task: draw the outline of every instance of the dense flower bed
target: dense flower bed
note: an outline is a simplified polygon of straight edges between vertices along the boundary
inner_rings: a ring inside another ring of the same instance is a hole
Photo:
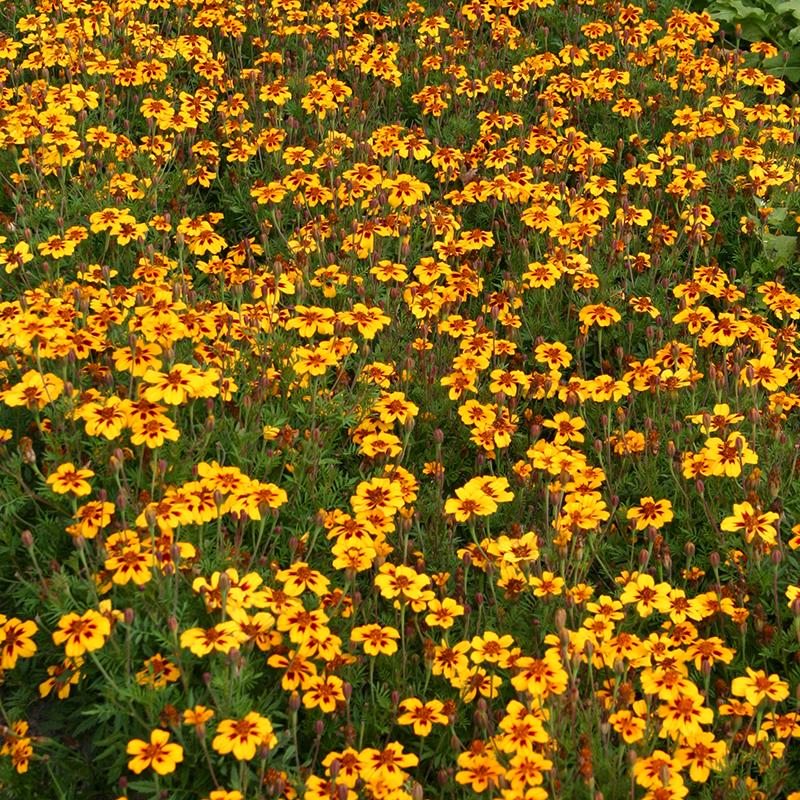
[[[21,0],[0,13],[0,670],[0,794],[6,797],[357,800],[605,798],[800,798],[800,578],[800,438],[800,267],[797,254],[800,105],[774,67],[775,46],[729,42],[707,14],[592,0],[500,0],[447,3],[273,0]]]

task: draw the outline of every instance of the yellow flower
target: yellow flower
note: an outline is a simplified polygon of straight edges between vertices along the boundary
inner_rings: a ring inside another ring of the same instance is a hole
[[[1,394],[5,404],[11,407],[19,407],[23,406],[30,409],[36,408],[41,409],[49,403],[53,402],[63,393],[64,383],[61,378],[51,373],[42,374],[34,370],[30,370],[22,376],[22,381]]]
[[[540,577],[532,575],[529,580],[530,585],[534,587],[534,595],[538,597],[556,596],[561,594],[565,583],[564,579],[545,569]]]
[[[15,617],[7,620],[0,614],[0,620],[3,624],[0,628],[0,670],[9,670],[15,668],[18,658],[30,658],[37,651],[37,646],[32,638],[38,629],[36,623],[30,620],[21,620]]]
[[[705,706],[703,698],[699,691],[693,683],[687,683],[680,692],[676,692],[666,703],[659,707],[658,712],[663,721],[659,735],[678,739],[701,732],[701,726],[711,724],[714,719],[714,713],[712,709]]]
[[[656,501],[651,497],[645,497],[640,499],[640,505],[632,508],[627,512],[626,518],[636,520],[636,530],[641,531],[651,527],[659,529],[669,522],[673,519],[672,505],[670,501],[665,499]]]
[[[636,603],[637,611],[641,617],[648,617],[654,609],[664,613],[669,613],[669,597],[670,585],[664,582],[656,584],[652,576],[645,573],[641,573],[627,583],[619,600],[624,604]]]
[[[747,676],[739,676],[732,681],[731,688],[732,693],[739,697],[744,697],[746,701],[754,706],[758,705],[766,699],[772,702],[780,702],[789,696],[789,685],[776,674],[768,675],[762,670],[756,670],[746,667]]]
[[[151,733],[149,742],[138,739],[129,741],[126,750],[127,754],[133,757],[128,761],[128,769],[138,774],[150,767],[161,776],[174,772],[178,763],[183,761],[183,748],[178,744],[169,742],[170,735],[168,731],[155,728]]]
[[[397,641],[400,637],[397,630],[389,626],[382,626],[376,623],[355,627],[351,633],[350,641],[363,643],[364,653],[374,656],[381,654],[391,655],[398,650]]]
[[[61,494],[71,493],[77,496],[88,495],[91,491],[91,486],[86,479],[95,476],[94,471],[87,469],[78,469],[70,462],[59,465],[57,469],[47,477],[46,481],[54,493]]]
[[[236,622],[229,620],[207,629],[199,628],[186,629],[181,635],[180,642],[181,648],[187,648],[198,657],[202,657],[214,651],[223,653],[227,653],[247,640],[247,635],[242,632]]]
[[[231,753],[238,760],[252,760],[255,756],[258,747],[274,748],[277,744],[277,738],[274,733],[270,720],[255,712],[250,712],[242,719],[225,719],[219,723],[212,746],[215,751],[223,755]]]
[[[732,532],[743,531],[745,542],[750,543],[756,536],[765,543],[771,545],[776,543],[777,531],[773,523],[779,519],[779,515],[775,512],[758,512],[748,501],[738,504],[734,504],[732,515],[725,518],[720,525],[720,530]]]
[[[335,709],[338,702],[344,702],[345,698],[342,679],[334,675],[318,675],[310,678],[307,685],[303,689],[303,705],[309,709],[317,707],[324,713],[332,713]]]
[[[647,724],[645,719],[635,715],[632,711],[624,709],[609,715],[609,722],[617,733],[619,733],[627,744],[631,744],[641,740],[644,736]]]
[[[56,645],[65,645],[65,654],[69,657],[76,657],[101,648],[110,634],[111,627],[107,617],[89,608],[82,616],[72,612],[61,617],[57,630],[53,632],[52,637]]]
[[[681,739],[681,743],[676,751],[675,756],[684,767],[689,766],[691,780],[702,783],[707,781],[711,770],[718,771],[724,769],[727,746],[725,742],[716,740],[713,733],[709,731],[700,731]]]
[[[427,607],[428,613],[424,618],[425,624],[431,627],[439,627],[446,630],[452,627],[456,617],[464,615],[465,611],[464,607],[457,603],[452,597],[447,597],[441,601],[437,598],[430,600]]]
[[[409,698],[399,703],[399,710],[403,712],[397,719],[399,725],[413,725],[414,734],[424,737],[431,732],[433,724],[448,725],[448,718],[442,712],[444,707],[443,703],[435,699],[425,703],[417,698]]]
[[[558,412],[552,420],[544,420],[543,426],[547,428],[551,428],[555,430],[554,444],[562,444],[570,441],[579,442],[584,442],[584,436],[580,432],[586,425],[585,421],[579,417],[570,417],[569,412]]]
[[[136,679],[138,684],[158,688],[164,687],[169,683],[177,681],[180,677],[180,671],[177,666],[158,653],[153,656],[144,662],[142,670],[136,673]]]
[[[457,522],[463,522],[469,520],[474,516],[487,516],[497,511],[497,503],[487,495],[479,485],[473,480],[464,486],[456,489],[456,497],[448,499],[445,504],[445,513],[453,515]]]
[[[383,188],[388,190],[387,198],[390,206],[394,208],[401,205],[406,206],[412,206],[423,201],[425,196],[430,193],[430,186],[412,175],[405,173],[399,173],[395,178],[383,180]]]

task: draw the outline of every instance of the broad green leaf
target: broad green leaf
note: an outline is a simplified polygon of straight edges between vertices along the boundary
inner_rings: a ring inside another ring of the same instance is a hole
[[[775,266],[785,266],[792,262],[797,246],[797,236],[765,234],[763,240],[765,250],[772,260]]]
[[[768,17],[768,12],[764,9],[758,6],[746,5],[735,0],[730,3],[731,6],[740,17],[752,16],[759,19],[766,20]]]
[[[770,222],[775,225],[779,225],[784,222],[787,216],[788,209],[784,207],[777,207],[770,213],[769,218]]]
[[[761,39],[769,39],[771,38],[769,29],[761,19],[752,16],[747,18],[736,20],[740,26],[743,38],[749,41],[757,41]]]
[[[783,14],[787,13],[799,18],[800,18],[800,4],[795,0],[772,0],[771,4],[777,14]]]

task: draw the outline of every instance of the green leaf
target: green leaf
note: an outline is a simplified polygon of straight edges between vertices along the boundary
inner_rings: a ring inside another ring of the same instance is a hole
[[[765,234],[763,240],[765,250],[772,259],[774,266],[785,266],[792,262],[797,246],[797,236]]]
[[[766,59],[763,63],[762,67],[763,71],[776,77],[794,82],[800,80],[800,50],[795,50],[785,62],[783,56],[779,55],[770,59]]]
[[[777,14],[790,14],[796,17],[800,18],[800,4],[798,4],[797,0],[774,0],[770,3]]]
[[[751,17],[736,19],[741,28],[742,37],[749,41],[755,41],[772,38],[769,28],[765,24],[766,20],[762,17],[749,16]]]
[[[783,223],[787,216],[789,210],[785,207],[779,207],[773,209],[768,218],[771,224],[775,225],[779,225]]]
[[[796,0],[763,0],[775,14],[791,14],[797,6]]]
[[[155,791],[155,784],[153,781],[141,780],[135,780],[137,781],[132,781],[127,784],[128,789],[148,795],[152,795]]]
[[[732,4],[739,17],[751,17],[757,20],[766,22],[769,18],[768,12],[764,9],[754,6],[748,6],[737,2]]]

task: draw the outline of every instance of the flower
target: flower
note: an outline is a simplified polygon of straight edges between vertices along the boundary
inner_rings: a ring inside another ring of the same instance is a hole
[[[621,320],[621,315],[615,308],[601,304],[595,304],[582,307],[579,313],[579,319],[583,326],[586,328],[596,325],[600,327],[607,327]]]
[[[720,525],[720,530],[732,532],[743,531],[745,542],[750,543],[757,537],[766,544],[775,545],[777,538],[777,530],[773,523],[778,521],[780,515],[775,512],[758,512],[750,502],[745,502],[733,505],[733,514],[723,519]]]
[[[716,740],[713,733],[709,731],[700,731],[691,734],[683,738],[675,754],[676,758],[684,767],[688,766],[690,778],[694,781],[703,783],[707,781],[711,770],[719,771],[724,768],[727,746],[725,742]]]
[[[652,576],[646,573],[641,573],[627,583],[619,600],[624,604],[636,603],[637,611],[641,617],[648,617],[655,609],[666,614],[669,610],[669,597],[670,585],[664,582],[656,584]]]
[[[640,501],[640,505],[632,508],[627,512],[626,518],[635,520],[636,524],[636,530],[641,531],[651,527],[659,529],[669,522],[673,519],[672,505],[670,501],[665,499],[656,501],[651,497],[643,497]]]
[[[21,620],[15,617],[7,620],[0,614],[0,619],[3,623],[0,629],[0,670],[9,670],[15,668],[18,658],[31,658],[38,648],[32,638],[38,629],[36,623],[31,620]]]
[[[108,618],[99,612],[89,609],[82,616],[75,613],[69,613],[61,617],[57,630],[53,632],[52,637],[56,645],[65,645],[65,655],[73,658],[101,648],[110,634],[111,627]]]
[[[376,623],[355,627],[351,633],[351,641],[363,643],[364,652],[369,655],[376,656],[380,654],[391,655],[398,651],[397,640],[401,637],[397,630],[389,626],[382,626]]]
[[[418,757],[412,753],[404,753],[402,744],[395,742],[390,742],[381,750],[366,748],[361,751],[361,758],[364,765],[362,776],[364,780],[370,783],[382,781],[390,788],[399,788],[406,778],[405,768],[416,766],[419,762]]]
[[[296,597],[309,590],[318,596],[324,595],[330,582],[319,572],[310,568],[306,562],[295,562],[290,568],[277,572],[275,579],[284,583],[284,592],[291,597]]]
[[[77,496],[85,496],[91,492],[91,486],[86,479],[95,476],[94,471],[87,469],[77,469],[70,461],[58,466],[56,470],[47,477],[46,482],[54,493],[61,494],[71,493]]]
[[[58,699],[64,699],[69,697],[71,686],[77,684],[81,677],[80,667],[84,664],[83,658],[79,657],[73,659],[67,658],[60,664],[52,665],[47,668],[48,678],[38,685],[41,698],[47,697],[55,688]]]
[[[112,580],[113,584],[124,585],[131,581],[137,585],[142,585],[152,580],[152,569],[155,563],[154,557],[151,553],[142,551],[142,545],[138,541],[126,547],[119,553],[112,556],[106,560],[104,565],[106,569],[113,573]]]
[[[163,688],[169,683],[177,681],[180,677],[180,669],[173,663],[166,659],[159,653],[144,661],[142,670],[136,673],[136,679],[138,684],[155,688]]]
[[[758,463],[758,456],[749,446],[743,435],[737,432],[733,432],[724,439],[712,437],[707,440],[702,452],[707,456],[711,467],[711,475],[738,478],[744,466]]]
[[[586,425],[585,421],[579,417],[570,417],[569,412],[558,412],[552,420],[544,420],[543,426],[547,428],[551,428],[555,430],[554,443],[560,444],[572,441],[580,443],[584,441],[584,436],[580,432]]]
[[[533,575],[530,576],[529,581],[530,585],[534,587],[534,595],[538,597],[556,596],[561,594],[565,582],[563,578],[545,569],[542,573],[541,577]]]
[[[238,760],[251,760],[255,757],[257,748],[263,746],[271,749],[277,745],[277,738],[274,733],[270,720],[254,711],[249,713],[241,720],[227,719],[220,721],[212,745],[213,749],[220,754],[232,754]]]
[[[398,481],[380,477],[375,477],[368,481],[361,481],[357,487],[355,493],[350,499],[350,504],[355,514],[363,514],[378,509],[382,510],[391,515],[404,505],[402,489]]]
[[[84,419],[87,434],[91,436],[102,436],[108,440],[112,440],[119,437],[123,429],[128,426],[128,420],[131,409],[130,401],[121,399],[113,395],[103,403],[88,403],[84,405],[76,412],[76,417]]]
[[[659,735],[677,739],[701,732],[700,726],[713,723],[714,711],[704,705],[704,699],[694,684],[687,682],[680,692],[675,693],[667,702],[658,708],[658,714],[663,720]]]
[[[187,629],[181,634],[180,641],[181,648],[188,648],[196,657],[202,657],[214,651],[226,654],[232,649],[247,641],[247,634],[243,633],[237,623],[231,619],[208,629],[198,628]]]
[[[0,755],[10,755],[14,767],[19,774],[23,774],[28,771],[30,759],[33,753],[32,743],[33,739],[27,735],[29,728],[28,723],[22,719],[11,723],[11,727],[4,732],[0,749]]]
[[[195,705],[193,708],[184,710],[183,715],[183,723],[187,725],[194,725],[196,734],[201,735],[205,729],[205,723],[214,717],[214,711],[202,705]]]
[[[458,522],[468,521],[475,516],[489,516],[497,510],[497,504],[483,489],[480,483],[473,479],[465,485],[456,489],[456,497],[448,499],[445,504],[445,513],[453,515],[454,519]]]
[[[178,744],[169,742],[170,735],[168,731],[155,728],[151,733],[149,742],[138,739],[134,739],[128,742],[126,750],[127,754],[133,757],[128,761],[128,768],[138,774],[151,767],[158,775],[164,775],[174,772],[178,763],[183,762],[183,748]]]
[[[490,787],[496,787],[503,772],[503,768],[490,752],[475,753],[468,751],[458,755],[457,763],[461,769],[454,775],[458,784],[470,786],[471,790],[476,793],[482,793]]]
[[[632,744],[642,739],[647,726],[646,720],[636,715],[630,710],[624,709],[614,713],[609,716],[609,722],[617,733],[619,733],[627,744]]]
[[[399,725],[413,725],[414,734],[425,737],[431,732],[433,724],[448,725],[448,717],[442,713],[445,704],[438,700],[432,700],[424,703],[417,698],[409,698],[402,701],[399,705],[399,710],[403,713],[396,719]]]
[[[382,596],[388,599],[398,598],[405,601],[415,601],[423,598],[423,593],[430,582],[427,575],[418,573],[412,568],[405,565],[396,566],[390,563],[384,563],[379,569],[379,573],[374,580],[374,584],[380,591]]]
[[[456,602],[453,598],[448,597],[441,601],[437,598],[430,600],[427,607],[428,613],[424,618],[425,624],[431,627],[439,627],[446,630],[452,627],[456,617],[464,615],[465,611],[464,607]]]
[[[309,709],[317,707],[324,713],[332,713],[336,708],[337,703],[346,701],[343,689],[344,683],[337,675],[317,675],[310,678],[303,690],[303,705]]]
[[[731,686],[731,691],[735,696],[744,697],[746,701],[754,706],[758,705],[766,699],[772,702],[780,702],[789,696],[789,685],[776,674],[768,675],[762,670],[756,670],[746,667],[747,676],[741,676],[733,679]]]

